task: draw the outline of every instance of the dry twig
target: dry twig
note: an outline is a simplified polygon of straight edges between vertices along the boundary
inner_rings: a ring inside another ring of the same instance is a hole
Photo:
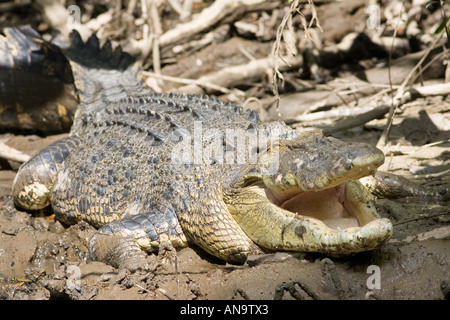
[[[189,86],[192,85],[198,86],[204,88],[206,88],[224,93],[225,94],[231,93],[231,90],[230,90],[225,87],[216,84],[194,79],[189,79],[176,77],[145,71],[141,73],[146,76],[172,82],[184,84]]]
[[[218,0],[205,9],[194,19],[192,21],[180,24],[162,34],[160,38],[160,45],[163,47],[185,40],[196,34],[208,29],[219,22],[221,20],[231,14],[237,9],[245,11],[252,8],[253,6],[263,4],[266,0]]]
[[[405,92],[405,88],[411,84],[411,80],[417,72],[421,73],[425,70],[425,66],[423,66],[424,61],[427,59],[432,51],[441,45],[438,44],[444,34],[443,30],[438,37],[434,41],[426,51],[422,57],[412,70],[411,70],[398,89],[396,94],[393,98],[392,104],[390,109],[388,118],[387,123],[384,129],[382,134],[379,139],[377,146],[382,146],[386,145],[388,140],[390,129],[392,124],[396,109],[402,104],[402,97]],[[427,64],[428,66],[432,64]]]
[[[280,60],[287,64],[289,64],[280,52],[281,44],[281,39],[283,38],[285,46],[289,56],[295,57],[297,53],[295,32],[294,31],[292,23],[292,18],[295,13],[299,13],[301,23],[305,33],[310,40],[312,38],[309,33],[308,29],[312,24],[314,20],[320,28],[313,2],[310,0],[309,3],[313,9],[313,17],[308,27],[305,17],[299,9],[300,4],[300,0],[295,0],[288,11],[283,18],[282,21],[277,29],[276,35],[276,39],[273,45],[272,50],[272,90],[274,95],[277,114],[280,117],[279,107],[280,99],[278,87],[278,81],[284,87],[284,78],[280,71],[280,66],[279,64]]]
[[[156,1],[152,1],[151,4],[150,11],[150,15],[153,26],[153,40],[152,44],[153,68],[154,72],[160,74],[161,72],[160,54],[159,45],[159,40],[160,36],[162,33],[162,29],[161,25],[158,11]]]
[[[157,77],[172,81],[180,82],[187,84],[187,86],[177,88],[177,92],[190,93],[201,93],[197,86],[203,87],[214,91],[218,91],[229,94],[230,90],[225,88],[234,87],[251,82],[252,81],[261,78],[266,72],[272,68],[273,59],[270,57],[265,58],[252,60],[245,64],[228,67],[222,69],[216,72],[205,75],[195,80],[183,79],[161,75]],[[290,63],[288,64],[283,63],[279,68],[283,70],[291,67],[300,65],[303,57],[299,56],[293,59],[285,58]],[[156,75],[145,71],[144,75],[150,76],[154,76]],[[244,95],[241,91],[241,95],[244,96]]]
[[[2,142],[0,142],[0,158],[2,158],[8,160],[16,161],[22,163],[28,161],[30,158],[30,156],[21,152],[21,151],[15,149],[9,146]]]

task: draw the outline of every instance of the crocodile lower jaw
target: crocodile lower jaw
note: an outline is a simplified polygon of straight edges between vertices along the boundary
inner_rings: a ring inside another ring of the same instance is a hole
[[[283,193],[273,191],[266,187],[252,185],[240,190],[246,197],[236,197],[246,201],[227,202],[228,209],[250,239],[263,248],[278,250],[312,252],[318,252],[336,256],[372,250],[384,245],[390,238],[393,232],[392,223],[387,219],[378,216],[370,194],[359,181],[350,180],[331,188],[308,192],[291,190],[283,197]]]

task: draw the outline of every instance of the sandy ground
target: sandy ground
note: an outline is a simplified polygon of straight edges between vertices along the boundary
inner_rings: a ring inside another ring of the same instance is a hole
[[[51,210],[35,213],[21,212],[14,207],[10,191],[17,164],[12,163],[12,170],[0,170],[0,299],[140,299],[144,300],[175,299],[339,299],[444,299],[449,297],[450,251],[449,203],[433,199],[403,199],[395,200],[379,199],[377,203],[380,214],[391,219],[394,225],[394,234],[389,243],[380,249],[343,258],[331,258],[317,254],[291,253],[280,252],[261,256],[250,257],[247,263],[238,266],[226,264],[209,256],[197,248],[187,248],[175,253],[169,250],[147,257],[153,267],[152,271],[131,273],[126,270],[118,270],[99,262],[87,262],[87,243],[96,230],[83,222],[68,227],[55,220]],[[416,147],[430,142],[405,140],[401,137],[430,137],[431,141],[448,140],[449,103],[441,99],[432,106],[418,103],[396,118],[392,135],[394,143],[397,139],[415,151],[407,155],[388,157],[385,166],[395,172],[411,176],[411,168],[422,168],[429,171],[437,168],[441,171],[448,169],[450,156],[448,142],[429,147]],[[29,154],[33,154],[61,136],[45,138],[8,135],[1,136],[10,145]],[[341,136],[341,138],[375,143],[385,120],[374,120],[365,127]],[[417,123],[424,123],[419,111],[425,111],[436,130],[425,129],[426,135],[416,135]],[[432,179],[426,183],[449,183],[448,175]]]

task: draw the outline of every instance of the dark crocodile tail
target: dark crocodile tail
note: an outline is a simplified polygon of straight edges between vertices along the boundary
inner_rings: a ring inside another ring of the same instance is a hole
[[[85,43],[77,31],[72,31],[69,43],[59,36],[51,42],[46,41],[31,27],[25,26],[20,28],[4,28],[5,36],[0,35],[0,128],[8,130],[30,130],[47,133],[68,132],[74,122],[76,129],[80,124],[80,117],[76,117],[74,113],[95,112],[103,108],[105,100],[113,102],[123,98],[139,95],[143,88],[143,81],[139,78],[140,66],[130,54],[123,52],[120,46],[114,48],[110,41],[106,41],[101,47],[97,35],[93,34]]]
[[[26,210],[35,210],[44,208],[50,204],[51,192],[59,170],[65,160],[73,149],[79,145],[81,139],[75,136],[71,136],[57,141],[41,151],[31,159],[21,166],[14,180],[12,190],[14,197],[14,201],[16,205]]]
[[[48,42],[44,41],[38,33],[29,27],[25,26],[19,29],[11,28],[4,28],[4,36],[0,35],[0,130],[30,130],[47,133],[56,132],[66,132],[70,129],[78,103],[78,98],[70,64],[62,50],[58,47]]]

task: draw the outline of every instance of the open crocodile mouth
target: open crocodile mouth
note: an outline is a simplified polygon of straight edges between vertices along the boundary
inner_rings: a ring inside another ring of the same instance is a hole
[[[295,192],[287,192],[284,194],[275,192],[268,188],[265,188],[267,199],[277,206],[292,213],[317,219],[321,221],[327,226],[332,229],[342,230],[351,227],[360,227],[373,220],[373,209],[369,203],[359,204],[361,195],[356,193],[362,190],[352,184],[356,183],[352,181],[342,183],[337,186],[317,191]]]
[[[259,184],[245,187],[245,192],[246,201],[236,206],[228,205],[229,210],[249,237],[260,246],[268,249],[311,252],[319,252],[334,255],[344,255],[364,251],[372,250],[383,245],[391,238],[393,230],[390,219],[380,218],[373,202],[373,197],[363,185],[357,180],[348,180],[336,185],[313,191],[305,191],[300,188],[293,188],[282,191]]]
[[[306,132],[293,140],[285,141],[273,147],[259,159],[258,165],[243,173],[234,190],[223,197],[229,211],[250,239],[260,246],[268,249],[298,251],[320,252],[332,255],[341,255],[375,249],[385,244],[390,238],[393,232],[392,223],[387,219],[378,216],[371,193],[358,181],[363,177],[375,174],[376,170],[384,161],[384,155],[379,149],[364,143],[346,143],[331,137],[326,137],[320,132]]]

